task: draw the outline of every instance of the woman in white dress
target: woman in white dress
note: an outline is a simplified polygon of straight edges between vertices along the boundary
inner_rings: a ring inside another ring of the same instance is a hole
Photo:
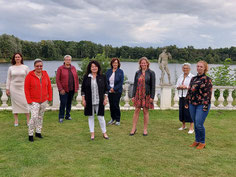
[[[6,85],[6,94],[11,97],[12,110],[15,120],[14,125],[17,126],[18,126],[18,114],[21,113],[25,113],[27,120],[27,126],[29,122],[29,110],[27,102],[25,97],[24,88],[24,84],[25,78],[29,71],[29,70],[28,66],[24,65],[23,62],[23,58],[21,54],[19,53],[15,53],[12,58],[12,66],[9,67],[8,72],[7,80]]]

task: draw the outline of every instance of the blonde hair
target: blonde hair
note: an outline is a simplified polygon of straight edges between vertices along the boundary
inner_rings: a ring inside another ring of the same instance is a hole
[[[145,60],[147,63],[147,68],[149,69],[150,62],[149,61],[146,57],[141,57],[139,60],[139,69],[141,69],[141,65],[140,67],[142,61]]]
[[[199,61],[198,62],[198,63],[202,63],[203,64],[205,68],[204,73],[205,75],[207,73],[209,69],[208,64],[206,61],[202,60],[201,60]]]

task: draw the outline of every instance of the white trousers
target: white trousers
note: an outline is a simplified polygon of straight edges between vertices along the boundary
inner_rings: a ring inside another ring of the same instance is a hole
[[[92,111],[93,115],[92,116],[88,116],[88,120],[89,128],[91,133],[94,132],[94,118],[95,112],[97,115],[98,111],[99,105],[92,105]],[[99,121],[102,132],[102,133],[106,133],[106,123],[104,117],[105,116],[97,116]]]

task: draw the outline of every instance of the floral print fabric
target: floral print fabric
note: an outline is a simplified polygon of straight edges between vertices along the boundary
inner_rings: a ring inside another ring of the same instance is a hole
[[[145,73],[144,73],[142,74],[141,74],[138,80],[136,93],[135,95],[134,102],[134,106],[138,108],[143,108],[154,109],[154,105],[153,102],[150,102],[150,95],[146,95],[145,90]]]
[[[212,83],[211,78],[204,74],[202,75],[198,75],[192,78],[189,87],[188,92],[186,98],[188,102],[189,103],[193,105],[203,105],[203,111],[207,111],[208,109],[209,104],[211,104],[212,87]]]

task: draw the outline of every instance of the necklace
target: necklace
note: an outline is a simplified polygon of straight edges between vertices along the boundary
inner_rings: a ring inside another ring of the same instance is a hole
[[[40,78],[41,78],[42,74],[43,73],[39,73],[35,72],[35,75]]]

